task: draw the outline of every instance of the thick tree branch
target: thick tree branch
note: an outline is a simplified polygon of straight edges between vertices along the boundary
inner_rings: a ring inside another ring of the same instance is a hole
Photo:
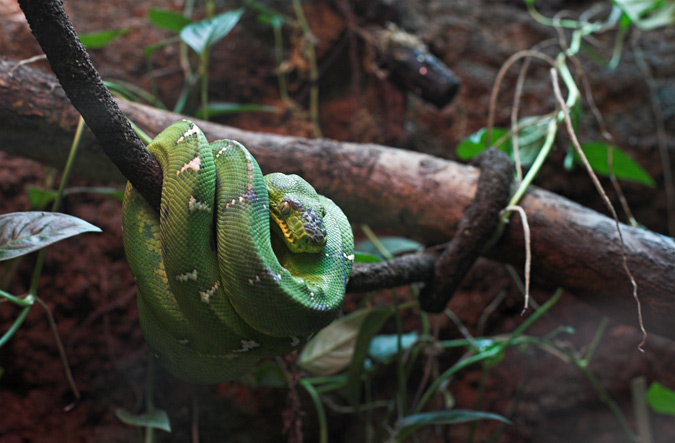
[[[226,138],[239,140],[251,150],[265,172],[278,171],[303,175],[320,192],[333,198],[345,211],[353,223],[363,223],[431,245],[446,242],[455,234],[457,226],[476,191],[477,169],[427,155],[369,144],[357,144],[256,133],[204,122],[196,121],[211,140]],[[637,317],[630,283],[622,270],[620,248],[613,220],[552,193],[532,187],[521,203],[528,215],[532,238],[533,277],[564,287],[577,296],[624,323],[637,325]],[[13,70],[17,64],[0,61],[0,149],[62,167],[76,126],[78,116],[53,77],[26,66]],[[673,322],[675,315],[675,241],[648,231],[621,225],[625,240],[628,263],[637,280],[647,330],[674,338]],[[91,135],[83,141],[75,172],[95,178],[119,177],[115,167],[106,159]],[[118,102],[125,114],[150,134],[154,135],[183,116],[127,102]],[[523,237],[519,218],[513,217],[501,240],[488,254],[492,259],[523,266]],[[431,259],[424,259],[428,265],[419,267],[419,275],[395,282],[390,285],[426,280],[432,271]],[[359,282],[360,268],[350,284],[350,290],[369,290],[375,288]]]
[[[145,148],[143,143],[133,130],[106,87],[90,60],[63,8],[62,0],[18,0],[35,37],[46,55],[53,72],[55,73],[72,104],[81,114],[89,127],[96,136],[106,154],[123,174],[155,209],[159,209],[161,172],[157,163]]]

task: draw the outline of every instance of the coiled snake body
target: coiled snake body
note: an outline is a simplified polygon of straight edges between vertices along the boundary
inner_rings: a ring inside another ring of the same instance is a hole
[[[273,173],[263,177],[257,162],[243,146],[234,141],[220,140],[209,144],[201,130],[191,122],[181,120],[160,133],[148,147],[164,171],[160,214],[156,213],[131,185],[127,185],[123,209],[124,244],[128,262],[139,288],[138,305],[141,328],[150,348],[163,366],[175,376],[196,383],[214,383],[235,379],[253,367],[261,358],[284,354],[300,347],[316,332],[332,321],[339,312],[353,261],[353,238],[350,226],[342,211],[328,198],[318,195],[310,185],[298,176]]]

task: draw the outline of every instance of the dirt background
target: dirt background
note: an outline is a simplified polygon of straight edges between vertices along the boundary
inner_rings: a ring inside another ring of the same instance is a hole
[[[325,136],[341,140],[382,143],[454,159],[457,142],[486,124],[490,91],[499,68],[512,54],[555,36],[555,30],[535,23],[520,1],[325,1],[305,1],[304,10],[314,34],[320,69],[320,124]],[[68,413],[63,409],[73,401],[43,309],[35,306],[16,335],[0,351],[0,442],[126,442],[140,439],[137,430],[121,423],[113,414],[118,407],[141,412],[149,357],[138,325],[135,302],[136,289],[124,259],[119,201],[91,194],[66,197],[62,210],[102,227],[104,233],[79,236],[49,248],[38,294],[54,314],[82,400]],[[608,442],[627,441],[617,421],[580,371],[553,355],[534,349],[510,352],[490,373],[481,409],[505,415],[518,394],[515,416],[499,442]],[[249,113],[223,117],[217,121],[246,129],[306,136],[313,135],[306,114],[309,83],[307,65],[299,55],[300,35],[296,29],[284,28],[285,53],[289,91],[297,103],[292,107],[280,100],[276,81],[272,31],[249,10],[233,32],[215,47],[211,64],[209,93],[213,100],[274,105],[285,110],[279,114]],[[317,440],[317,426],[310,400],[301,394],[299,407],[289,400],[286,389],[250,389],[231,383],[210,387],[194,387],[174,379],[157,367],[155,404],[169,413],[174,431],[170,434],[159,432],[160,442],[189,441],[194,397],[199,399],[199,427],[202,441],[266,442],[289,441],[299,434],[282,432],[285,425],[300,417],[305,441]],[[624,191],[637,220],[652,230],[667,234],[663,176],[647,82],[636,63],[635,47],[629,43],[619,66],[611,71],[587,57],[581,58],[599,108],[617,144],[635,158],[658,181],[655,189],[625,183]],[[105,79],[123,79],[149,90],[150,82],[142,48],[169,35],[149,25],[146,16],[151,6],[181,10],[182,1],[119,1],[96,3],[74,0],[65,4],[78,32],[84,33],[129,26],[129,32],[104,49],[91,51],[92,60]],[[384,25],[387,20],[420,37],[463,83],[455,101],[440,110],[378,76],[360,33]],[[636,349],[641,336],[633,326],[610,323],[590,367],[635,427],[629,381],[641,376],[675,389],[675,350],[672,340],[651,336],[643,354]],[[522,322],[519,292],[502,265],[481,259],[449,306],[472,333],[479,333],[480,319],[490,302],[504,294],[503,301],[488,315],[482,334],[505,334]],[[675,29],[661,30],[628,36],[635,39],[652,74],[668,134],[671,159],[675,110]],[[0,154],[0,213],[30,209],[25,187],[54,181],[53,173],[37,163]],[[562,325],[574,327],[574,334],[563,336],[572,348],[585,350],[603,315],[566,294],[550,314],[528,332],[540,336]],[[604,213],[604,209],[583,171],[564,172],[562,162],[569,142],[562,135],[537,184]],[[0,0],[0,56],[18,60],[41,54],[15,0]],[[173,107],[183,83],[176,44],[159,51],[153,58],[160,100]],[[546,70],[535,65],[523,91],[521,115],[538,115],[553,109],[554,101]],[[458,408],[474,408],[482,371],[473,367],[460,373],[449,387]],[[330,442],[364,440],[362,419],[329,410]],[[496,114],[497,125],[508,125],[517,71],[513,70],[505,79]],[[423,441],[465,441],[471,430],[469,424],[428,431]],[[654,442],[675,441],[675,419],[651,414]],[[35,258],[23,260],[7,289],[14,294],[26,293]],[[556,0],[541,9],[547,16],[568,8],[573,16],[589,7],[585,2]],[[587,107],[579,129],[583,142],[601,139]],[[446,318],[431,318],[443,339],[462,337],[457,328]],[[389,399],[396,383],[392,372],[377,378],[377,397]],[[5,331],[19,311],[6,302],[0,306],[0,330]],[[538,276],[533,298],[543,303],[552,292],[544,276]],[[476,427],[475,441],[484,441],[497,426],[486,421]],[[612,33],[596,44],[603,55],[611,54]],[[286,1],[264,1],[266,5],[293,15]],[[352,310],[364,295],[348,294],[344,311]],[[419,324],[419,313],[409,312],[404,327],[412,329]],[[452,365],[460,355],[445,354],[440,359],[442,369]],[[72,179],[71,186],[120,185]],[[218,1],[218,12],[240,6],[240,2]],[[415,372],[409,384],[412,396],[422,372]],[[615,205],[617,200],[607,181],[603,181]],[[376,301],[390,303],[386,293]],[[200,2],[195,14],[203,16]]]

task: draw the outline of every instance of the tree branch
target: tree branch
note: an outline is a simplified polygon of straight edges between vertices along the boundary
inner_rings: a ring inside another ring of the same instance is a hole
[[[251,132],[195,120],[209,139],[237,139],[249,148],[265,172],[277,171],[302,175],[321,193],[330,197],[340,205],[354,224],[362,223],[432,245],[447,242],[456,232],[457,226],[474,197],[478,173],[475,168],[423,154],[368,144],[341,143],[323,139],[316,140]],[[637,317],[630,284],[621,266],[621,252],[613,220],[550,192],[532,186],[520,204],[527,213],[531,231],[533,277],[561,286],[616,319],[637,327]],[[62,168],[79,118],[53,77],[27,66],[14,69],[17,65],[0,59],[0,149],[18,155],[26,156]],[[673,338],[672,320],[675,316],[675,242],[670,238],[621,224],[629,265],[639,285],[645,324],[648,331]],[[104,156],[93,137],[87,136],[83,141],[75,166],[75,173],[99,179],[119,177],[117,170]],[[183,116],[120,100],[119,106],[128,117],[153,136]],[[491,258],[521,267],[524,259],[523,238],[520,220],[514,217],[498,244],[486,254]],[[416,275],[406,279],[376,284],[380,288],[417,281],[426,281],[433,270],[432,260],[425,258],[426,265],[420,265]],[[356,291],[375,289],[362,283],[373,277],[358,266],[348,289]]]
[[[52,69],[73,105],[80,113],[110,159],[152,206],[159,210],[161,190],[161,171],[158,164],[145,148],[143,143],[133,130],[111,95],[91,62],[87,52],[81,43],[65,11],[61,0],[19,0],[19,4],[24,13],[34,35],[46,55]]]

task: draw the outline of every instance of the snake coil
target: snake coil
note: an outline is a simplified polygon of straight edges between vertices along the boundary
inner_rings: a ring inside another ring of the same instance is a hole
[[[156,213],[131,185],[127,185],[123,207],[124,244],[128,262],[138,286],[138,309],[142,331],[152,352],[171,374],[194,383],[207,384],[235,379],[249,370],[262,358],[283,354],[299,348],[315,333],[331,322],[339,313],[353,261],[353,236],[348,220],[338,206],[329,199],[320,195],[301,177],[276,173],[263,176],[255,159],[241,144],[226,139],[209,143],[200,129],[190,121],[180,121],[163,130],[148,147],[163,169],[163,181],[160,214]]]

